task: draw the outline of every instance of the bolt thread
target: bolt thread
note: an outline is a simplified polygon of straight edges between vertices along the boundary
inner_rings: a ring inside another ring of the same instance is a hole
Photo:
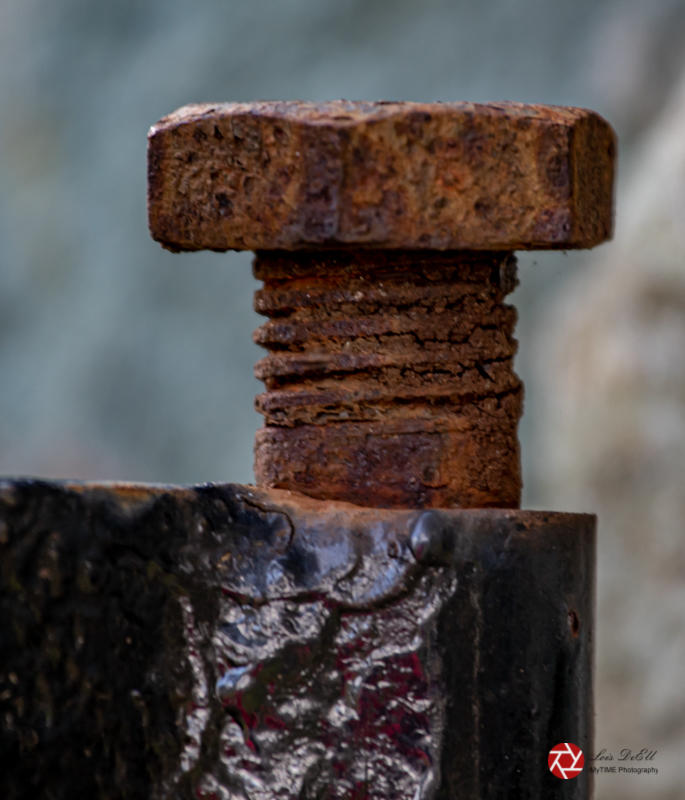
[[[255,400],[266,425],[257,433],[255,471],[259,484],[299,491],[312,496],[380,507],[518,507],[521,487],[517,427],[522,408],[522,384],[513,371],[515,310],[502,301],[516,284],[516,262],[510,253],[459,251],[394,252],[382,251],[304,252],[258,252],[254,265],[254,275],[265,283],[255,296],[255,309],[270,319],[255,332],[255,340],[269,351],[254,369],[267,390]]]

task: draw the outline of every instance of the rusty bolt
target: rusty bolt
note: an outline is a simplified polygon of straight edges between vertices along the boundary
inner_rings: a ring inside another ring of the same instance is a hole
[[[149,219],[152,236],[170,250],[256,250],[255,275],[265,283],[256,296],[256,310],[270,318],[255,334],[269,354],[255,368],[267,389],[256,401],[266,423],[257,435],[255,472],[260,485],[296,490],[311,496],[382,507],[519,507],[521,482],[517,427],[522,408],[522,385],[513,371],[515,310],[502,301],[516,284],[515,249],[589,248],[611,237],[615,136],[609,125],[595,113],[581,109],[520,105],[339,102],[320,104],[281,102],[186,106],[158,122],[149,134]]]

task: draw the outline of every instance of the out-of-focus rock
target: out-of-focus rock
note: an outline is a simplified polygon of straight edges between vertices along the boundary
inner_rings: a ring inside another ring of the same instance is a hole
[[[599,514],[599,636],[597,684],[597,745],[615,753],[623,747],[657,749],[658,777],[599,776],[598,800],[680,797],[685,780],[685,682],[683,676],[685,648],[685,304],[685,76],[646,138],[626,186],[624,205],[618,208],[616,244],[604,249],[551,311],[556,337],[540,343],[539,368],[549,371],[556,390],[547,403],[542,446],[552,459],[546,468],[547,495],[555,506],[592,510]]]
[[[682,44],[685,33],[685,4],[680,0],[662,0],[658,6],[638,0],[623,0],[618,3],[604,3],[597,6],[589,48],[589,55],[584,65],[585,77],[598,93],[596,104],[620,131],[623,151],[645,132],[668,100],[685,62]]]

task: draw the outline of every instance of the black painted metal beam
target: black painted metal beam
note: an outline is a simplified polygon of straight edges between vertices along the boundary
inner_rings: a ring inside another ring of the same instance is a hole
[[[314,501],[296,494],[231,485],[180,488],[137,486],[84,486],[33,481],[0,483],[0,796],[6,800],[96,798],[345,799],[589,798],[591,775],[563,782],[548,772],[547,753],[554,744],[569,740],[591,750],[595,519],[588,515],[502,510],[382,510]]]

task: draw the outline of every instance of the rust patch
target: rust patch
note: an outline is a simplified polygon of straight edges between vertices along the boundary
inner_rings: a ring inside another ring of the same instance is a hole
[[[518,507],[521,487],[517,426],[522,410],[522,385],[513,371],[515,311],[502,301],[515,285],[515,261],[509,254],[460,252],[454,253],[347,251],[309,253],[259,252],[253,271],[265,284],[256,296],[255,308],[270,319],[254,336],[269,352],[254,370],[267,389],[255,402],[266,423],[256,436],[256,475],[260,485],[290,489],[316,497],[381,507]]]
[[[517,104],[429,103],[337,103],[270,102],[187,106],[160,120],[150,131],[148,154],[150,166],[149,219],[152,236],[171,249],[292,249],[336,247],[502,250],[591,247],[605,240],[611,233],[614,133],[599,115],[582,109]],[[225,214],[214,198],[220,192],[231,202],[232,214]],[[239,189],[244,174],[255,179],[250,193]]]

